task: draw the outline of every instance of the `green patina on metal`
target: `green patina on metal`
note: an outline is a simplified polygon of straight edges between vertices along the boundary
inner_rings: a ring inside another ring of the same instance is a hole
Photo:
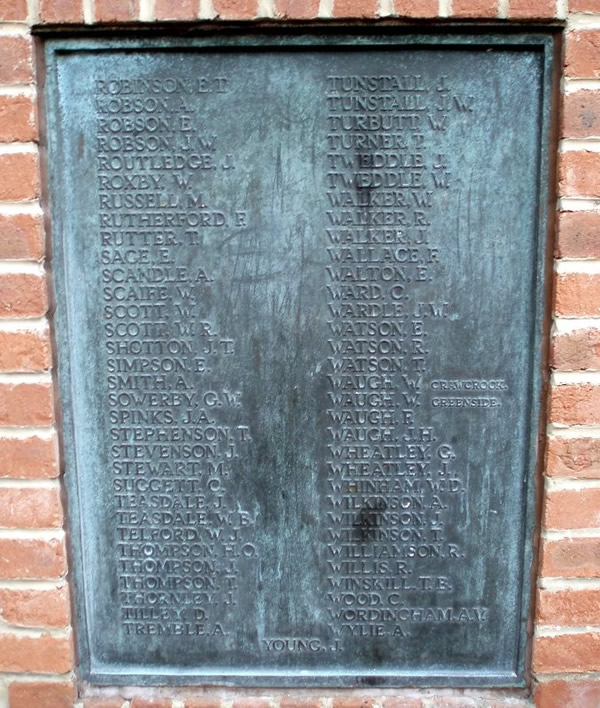
[[[422,33],[381,30],[370,32],[272,32],[179,38],[57,39],[46,41],[48,146],[59,367],[82,678],[101,684],[227,684],[265,686],[523,685],[534,522],[534,481],[540,413],[553,38],[548,34]]]

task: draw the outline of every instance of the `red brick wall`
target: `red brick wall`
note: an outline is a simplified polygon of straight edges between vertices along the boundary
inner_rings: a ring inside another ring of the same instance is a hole
[[[94,0],[0,0],[0,708],[114,708],[217,708],[293,708],[414,708],[527,706],[534,703],[541,708],[597,708],[600,704],[600,200],[600,48],[600,0]],[[374,18],[380,16],[416,19],[434,18],[566,21],[560,129],[552,368],[542,534],[533,653],[533,697],[518,691],[462,691],[454,690],[349,692],[307,691],[295,694],[253,691],[88,690],[78,694],[69,607],[69,586],[61,501],[57,436],[53,408],[52,352],[49,335],[47,274],[44,269],[45,244],[36,109],[37,98],[30,26],[46,23],[119,23],[161,20],[285,18]]]

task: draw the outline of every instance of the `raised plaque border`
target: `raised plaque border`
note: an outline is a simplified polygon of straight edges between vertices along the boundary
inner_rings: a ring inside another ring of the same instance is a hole
[[[42,147],[47,147],[46,186],[51,212],[52,249],[50,258],[54,273],[55,310],[51,314],[58,361],[56,377],[60,393],[58,421],[68,507],[68,539],[79,677],[95,685],[207,685],[261,687],[442,687],[518,687],[527,685],[537,533],[539,470],[543,457],[547,348],[549,332],[548,297],[550,277],[553,188],[555,128],[553,102],[557,81],[553,68],[559,47],[559,28],[523,26],[507,28],[489,24],[476,27],[459,26],[456,33],[447,26],[412,27],[387,23],[370,27],[329,24],[290,26],[237,26],[215,24],[195,27],[198,33],[175,36],[173,26],[134,33],[122,32],[99,37],[106,29],[88,33],[47,28],[37,33],[44,36],[44,89],[42,97]],[[542,60],[542,95],[538,192],[537,271],[532,273],[536,326],[532,343],[532,372],[527,457],[526,506],[521,537],[522,545],[520,625],[516,663],[512,672],[419,672],[399,670],[391,672],[289,671],[268,673],[236,671],[218,674],[176,668],[159,673],[140,667],[127,671],[119,665],[97,667],[91,658],[87,617],[92,588],[87,588],[83,565],[77,439],[73,414],[74,388],[78,383],[72,379],[69,344],[75,334],[70,327],[69,316],[71,305],[65,282],[66,276],[62,236],[65,226],[59,205],[64,204],[67,190],[60,171],[60,124],[58,118],[57,67],[60,55],[76,52],[96,53],[115,50],[179,50],[260,49],[333,50],[345,48],[368,51],[369,47],[398,49],[404,46],[422,48],[449,47],[506,48],[539,52]]]

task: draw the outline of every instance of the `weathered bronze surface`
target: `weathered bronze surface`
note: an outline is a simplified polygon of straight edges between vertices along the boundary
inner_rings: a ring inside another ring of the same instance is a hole
[[[523,682],[532,534],[532,484],[538,424],[551,39],[544,36],[373,36],[262,36],[180,40],[58,40],[47,42],[50,179],[66,465],[79,624],[78,645],[83,677],[98,683],[224,683],[258,685],[509,685]]]

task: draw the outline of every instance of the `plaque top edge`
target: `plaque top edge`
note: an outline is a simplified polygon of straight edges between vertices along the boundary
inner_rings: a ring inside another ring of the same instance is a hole
[[[171,36],[121,37],[78,36],[74,37],[49,37],[44,41],[48,54],[87,51],[134,50],[174,50],[217,49],[279,49],[291,47],[333,50],[339,47],[356,48],[362,51],[388,47],[396,49],[422,49],[429,50],[433,47],[454,48],[469,48],[496,47],[500,48],[549,50],[554,43],[556,28],[547,27],[534,30],[530,28],[525,31],[503,31],[495,27],[483,34],[480,29],[464,30],[459,32],[407,33],[405,28],[376,33],[368,28],[361,27],[360,33],[339,32],[339,28],[329,28],[320,26],[291,32],[257,30],[251,33],[243,31],[207,36]]]

